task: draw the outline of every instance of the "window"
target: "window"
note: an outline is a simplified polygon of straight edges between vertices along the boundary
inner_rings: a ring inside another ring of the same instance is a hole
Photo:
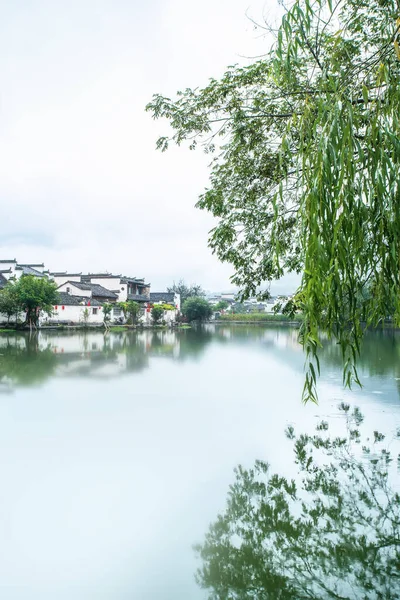
[[[98,311],[98,308],[93,308],[92,310],[92,314],[95,315],[97,315]]]
[[[121,312],[122,312],[120,308],[115,307],[114,309],[113,307],[113,313],[114,317],[118,317],[121,316]]]
[[[67,287],[66,290],[66,291],[69,295],[70,291],[70,287]]]

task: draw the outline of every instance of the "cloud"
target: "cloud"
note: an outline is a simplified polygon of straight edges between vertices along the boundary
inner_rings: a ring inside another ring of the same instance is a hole
[[[194,208],[198,196],[208,183],[207,156],[183,148],[174,148],[164,154],[156,153],[155,140],[167,125],[152,120],[143,110],[154,92],[173,93],[179,88],[205,83],[210,76],[221,74],[226,66],[240,60],[239,54],[258,54],[265,41],[256,38],[245,15],[249,3],[242,0],[205,1],[200,5],[180,0],[153,1],[147,4],[118,0],[59,3],[39,0],[31,4],[9,3],[0,26],[0,67],[3,72],[0,121],[0,195],[2,210],[0,253],[26,261],[44,261],[51,269],[92,270],[104,269],[144,276],[159,290],[180,276],[211,289],[227,288],[232,270],[229,265],[221,265],[207,246],[208,231],[214,224],[212,217]],[[257,0],[250,7],[252,14],[261,16],[265,5]]]

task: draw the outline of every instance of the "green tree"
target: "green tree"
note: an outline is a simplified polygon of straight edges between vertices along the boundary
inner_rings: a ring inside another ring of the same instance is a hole
[[[128,301],[126,304],[126,309],[130,319],[133,325],[134,324],[135,325],[139,323],[142,313],[142,309],[139,303],[132,301]]]
[[[229,307],[229,303],[227,301],[223,300],[221,300],[213,307],[214,311],[221,311],[225,310]]]
[[[248,309],[245,304],[237,302],[233,304],[232,308],[232,312],[238,314],[244,314],[248,312]]]
[[[0,292],[0,313],[1,313],[7,316],[8,324],[9,324],[11,316],[15,316],[17,321],[17,316],[21,308],[21,306],[15,291],[15,287],[11,281]]]
[[[104,303],[102,307],[103,313],[103,321],[106,328],[108,328],[111,319],[111,315],[113,308],[113,304],[109,303]]]
[[[90,312],[88,308],[86,306],[81,312],[81,320],[85,328],[88,326],[90,319]]]
[[[31,275],[22,276],[14,283],[9,283],[13,288],[13,292],[22,310],[26,312],[26,322],[31,328],[37,326],[39,317],[41,311],[49,315],[53,314],[53,306],[59,304],[59,295],[57,291],[57,284],[44,277],[39,278]]]
[[[127,319],[127,314],[128,316],[127,309],[127,302],[119,302],[115,304],[117,305],[116,306],[120,308],[122,311],[125,319]]]
[[[213,313],[212,307],[208,301],[203,298],[199,297],[189,297],[184,303],[182,307],[182,312],[189,322],[192,321],[204,321],[210,319]]]
[[[138,324],[141,318],[143,310],[140,304],[132,300],[124,302],[119,302],[118,305],[122,310],[125,318],[129,320],[133,324]]]
[[[205,296],[205,292],[199,284],[193,284],[187,285],[183,279],[180,279],[177,284],[174,281],[172,286],[167,288],[168,293],[176,293],[180,294],[181,305],[190,297],[201,297]]]
[[[302,278],[294,306],[305,315],[300,338],[307,353],[308,364],[303,399],[316,399],[316,379],[319,368],[317,352],[321,342],[320,331],[324,330],[337,339],[342,349],[345,385],[357,381],[356,362],[362,335],[362,320],[375,327],[394,309],[394,323],[400,324],[400,106],[399,0],[294,0],[284,15],[273,45],[264,58],[244,67],[230,67],[220,80],[212,79],[205,88],[186,89],[174,100],[156,94],[147,107],[154,118],[167,117],[173,130],[172,137],[161,137],[156,145],[164,151],[171,140],[179,145],[187,139],[192,149],[200,143],[206,152],[215,154],[211,166],[210,185],[200,198],[198,206],[211,212],[218,220],[210,238],[210,246],[220,259],[231,263],[235,271],[232,281],[241,288],[244,297],[254,296],[260,287],[288,272],[302,273]],[[362,294],[368,284],[375,292],[370,296]]]
[[[226,509],[211,526],[204,543],[196,548],[204,564],[198,572],[198,582],[210,591],[209,600],[250,600],[262,598],[274,600],[382,599],[395,600],[400,594],[400,495],[391,487],[389,474],[393,457],[385,446],[385,436],[375,431],[371,437],[364,439],[361,427],[363,416],[356,408],[351,415],[347,404],[340,407],[347,415],[348,433],[341,437],[330,437],[327,422],[321,422],[315,435],[295,435],[293,428],[288,427],[287,436],[292,441],[298,476],[292,480],[271,472],[267,463],[258,460],[251,470],[240,467],[236,470],[236,480],[230,488]]]
[[[164,309],[160,306],[155,304],[151,310],[151,315],[154,325],[159,324],[159,323],[163,317],[164,313]]]

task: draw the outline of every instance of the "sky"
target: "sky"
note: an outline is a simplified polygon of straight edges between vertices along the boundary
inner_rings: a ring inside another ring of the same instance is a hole
[[[253,26],[247,15],[259,21],[276,18],[278,0],[203,0],[200,4],[183,0],[68,0],[20,0],[16,2],[0,1],[0,258],[14,258],[23,263],[43,262],[51,271],[114,272],[144,278],[151,283],[153,291],[162,290],[178,279],[199,283],[209,291],[231,290],[232,266],[220,263],[207,246],[208,231],[216,224],[212,216],[195,208],[197,197],[208,184],[208,159],[201,151],[192,152],[186,147],[172,148],[166,153],[156,152],[155,143],[158,136],[168,131],[167,122],[154,121],[144,109],[154,92],[172,96],[180,89],[206,84],[209,78],[221,76],[227,65],[239,62],[247,64],[250,58],[266,51],[268,43]],[[290,279],[275,287],[276,291],[291,292]]]

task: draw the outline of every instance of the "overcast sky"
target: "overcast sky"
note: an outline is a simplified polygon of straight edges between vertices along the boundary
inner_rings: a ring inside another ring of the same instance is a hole
[[[182,148],[174,148],[163,155],[155,150],[156,137],[166,131],[166,123],[153,120],[143,109],[155,91],[172,96],[178,89],[206,84],[209,77],[221,75],[227,65],[247,61],[240,57],[261,54],[268,45],[246,17],[246,12],[259,21],[266,14],[272,17],[276,14],[278,0],[204,0],[200,3],[186,0],[68,0],[19,0],[12,2],[1,0],[0,37],[0,193],[1,203],[0,258],[16,258],[21,262],[44,262],[51,270],[88,271],[109,271],[144,277],[151,282],[153,291],[160,290],[181,277],[214,291],[230,289],[231,266],[220,264],[207,247],[208,232],[214,222],[210,215],[194,208],[197,197],[208,183],[207,156]]]

